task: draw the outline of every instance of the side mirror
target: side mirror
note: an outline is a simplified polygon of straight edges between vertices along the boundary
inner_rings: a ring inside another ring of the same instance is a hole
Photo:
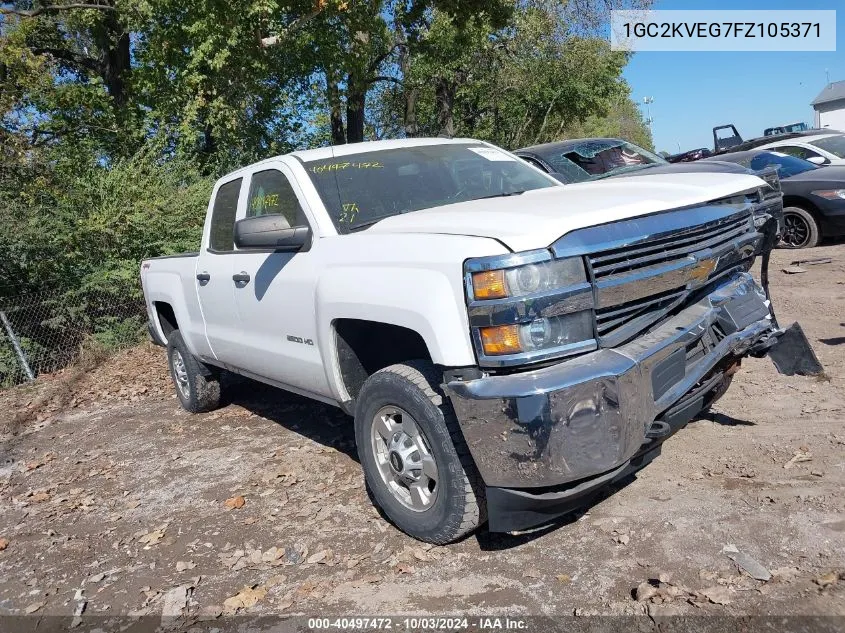
[[[830,164],[830,160],[822,156],[814,156],[806,159],[810,162],[817,165],[825,165]]]
[[[236,222],[234,229],[234,241],[237,248],[249,249],[253,248],[270,249],[285,251],[298,251],[311,241],[311,232],[308,226],[297,227],[291,227],[284,215],[277,214],[245,218]]]

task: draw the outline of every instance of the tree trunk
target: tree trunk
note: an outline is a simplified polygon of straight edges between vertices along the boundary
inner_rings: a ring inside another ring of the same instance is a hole
[[[328,98],[330,109],[331,131],[332,145],[341,145],[346,143],[344,124],[342,114],[340,95],[336,78],[327,74],[327,82]]]
[[[352,74],[348,74],[347,91],[346,122],[347,125],[346,136],[347,143],[355,143],[364,141],[365,107],[366,89],[361,87],[366,85]]]
[[[403,121],[405,133],[407,137],[416,137],[419,133],[419,128],[417,118],[416,106],[419,92],[417,87],[413,85],[409,78],[411,67],[409,47],[405,43],[400,49],[400,69],[402,76],[403,83],[404,109],[404,116]]]
[[[101,52],[97,64],[100,76],[118,111],[127,103],[128,97],[127,93],[128,79],[131,70],[130,37],[128,30],[119,22],[117,11],[108,11],[103,15],[101,23],[92,29],[93,38]]]
[[[441,77],[436,79],[435,91],[437,114],[439,134],[450,138],[454,136],[455,131],[453,111],[456,88],[455,82],[451,82],[446,79]]]

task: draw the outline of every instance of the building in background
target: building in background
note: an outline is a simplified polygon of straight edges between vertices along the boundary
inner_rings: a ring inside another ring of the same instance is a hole
[[[845,130],[845,81],[839,81],[828,84],[811,103],[815,111],[814,120],[815,127],[820,128],[830,128],[834,130]]]

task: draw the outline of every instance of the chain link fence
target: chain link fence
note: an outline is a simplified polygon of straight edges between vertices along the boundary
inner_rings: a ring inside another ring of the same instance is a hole
[[[10,387],[33,379],[41,374],[50,373],[74,363],[87,345],[106,351],[114,351],[140,342],[145,337],[147,317],[144,302],[138,287],[128,287],[122,292],[37,293],[12,297],[0,297],[0,388]]]

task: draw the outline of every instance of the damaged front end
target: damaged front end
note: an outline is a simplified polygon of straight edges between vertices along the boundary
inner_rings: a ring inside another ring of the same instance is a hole
[[[504,369],[448,374],[445,382],[465,439],[487,488],[489,526],[492,531],[509,531],[536,526],[581,504],[592,492],[641,468],[658,454],[662,442],[709,406],[743,357],[770,355],[781,373],[814,374],[822,369],[800,327],[780,328],[771,305],[768,288],[768,259],[779,233],[776,216],[755,224],[750,205],[733,203],[687,209],[575,231],[558,240],[550,249],[553,260],[583,258],[590,292],[584,293],[582,284],[541,296],[499,301],[492,305],[476,299],[468,282],[470,321],[477,344],[484,339],[483,329],[499,322],[527,323],[590,311],[593,321],[592,340],[571,341],[559,348],[568,360],[543,358],[533,369]],[[761,284],[756,283],[749,271],[757,255],[761,257]],[[480,354],[488,364],[493,357]]]

